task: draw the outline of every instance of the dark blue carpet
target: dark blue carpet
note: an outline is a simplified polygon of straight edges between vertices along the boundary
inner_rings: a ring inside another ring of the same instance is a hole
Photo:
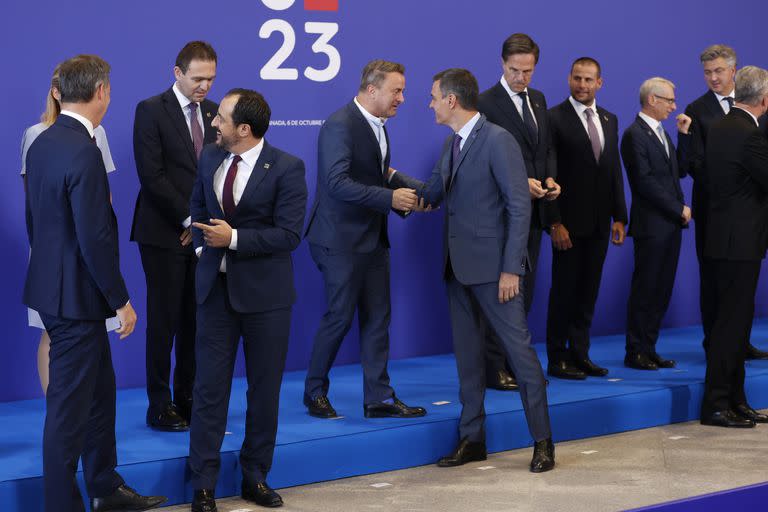
[[[321,420],[308,417],[302,404],[304,372],[286,373],[282,389],[280,425],[274,464],[268,482],[277,488],[428,464],[451,450],[457,440],[457,420],[460,408],[455,364],[452,354],[395,361],[390,364],[390,377],[399,397],[407,403],[427,406],[428,416],[416,420],[364,419],[362,412],[362,379],[359,365],[344,366],[333,369],[330,397],[342,420]],[[704,365],[700,327],[664,330],[657,349],[664,356],[678,360],[678,368],[649,373],[623,368],[624,335],[593,339],[592,359],[610,369],[609,377],[577,382],[552,379],[548,391],[555,439],[559,441],[590,437],[696,419],[703,390]],[[117,427],[119,470],[128,483],[143,493],[168,495],[171,503],[190,502],[192,494],[186,462],[189,434],[156,433],[144,425],[146,398],[143,388],[119,391]],[[4,511],[42,511],[41,445],[44,405],[42,400],[0,403],[0,500]],[[518,393],[490,391],[486,398],[488,449],[495,452],[531,445]],[[244,431],[245,381],[237,378],[233,386],[228,428],[222,449],[222,468],[217,494],[224,497],[239,494],[240,471],[237,457]],[[768,408],[768,361],[747,362],[747,394],[754,408]],[[753,329],[753,340],[768,340],[768,321],[759,321]],[[544,346],[536,346],[545,365]],[[431,405],[443,401],[451,402],[444,405]]]

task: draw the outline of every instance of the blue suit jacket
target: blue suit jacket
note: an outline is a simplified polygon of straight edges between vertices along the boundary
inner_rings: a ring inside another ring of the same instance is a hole
[[[388,150],[383,162],[378,141],[369,124],[353,101],[331,115],[321,128],[318,143],[318,171],[316,196],[308,221],[306,237],[310,243],[334,249],[355,252],[369,252],[375,249],[380,241],[385,247],[389,247],[387,232],[387,218],[392,202],[392,191],[388,187],[382,169],[388,169],[390,160],[390,142],[385,129]]]
[[[31,257],[24,292],[24,301],[29,307],[50,315],[75,320],[101,320],[114,315],[114,311],[124,306],[129,299],[125,284],[119,270],[119,257],[117,223],[110,202],[109,186],[100,150],[92,141],[85,126],[77,120],[66,115],[60,115],[54,124],[40,135],[30,148],[27,157],[26,221],[31,250]]]
[[[623,134],[621,142],[621,153],[627,173],[632,194],[632,200],[628,235],[636,237],[665,236],[681,228],[684,199],[680,185],[675,148],[669,135],[665,133],[669,150],[669,157],[661,142],[649,125],[638,116]]]
[[[209,295],[219,271],[221,261],[225,256],[229,297],[232,308],[241,313],[262,312],[290,306],[295,302],[295,294],[291,253],[299,244],[306,210],[307,192],[304,176],[305,168],[303,161],[264,142],[264,146],[232,218],[225,220],[238,231],[237,250],[206,247],[200,229],[192,228],[195,248],[203,247],[196,269],[196,296],[198,304],[202,304]],[[213,189],[213,179],[215,172],[229,153],[212,144],[204,147],[200,159],[197,177],[191,196],[191,214],[193,222],[208,223],[209,219],[226,219]]]
[[[518,143],[508,131],[488,121],[482,114],[461,150],[456,166],[451,164],[453,134],[446,139],[442,153],[422,194],[428,204],[437,205],[443,200],[446,217],[444,238],[445,258],[449,258],[452,269],[458,281],[465,285],[483,284],[498,281],[501,272],[523,275],[527,268],[527,243],[531,212],[531,203],[528,189],[526,168]]]

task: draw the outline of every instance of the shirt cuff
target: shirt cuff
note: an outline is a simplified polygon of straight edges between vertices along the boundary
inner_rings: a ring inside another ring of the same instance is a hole
[[[391,181],[394,176],[397,172],[397,171],[393,169],[391,174],[389,176],[387,180],[387,183],[391,183]]]
[[[229,249],[232,250],[237,250],[237,230],[233,228],[231,235],[231,241],[229,245]]]
[[[191,222],[192,222],[191,216],[189,216],[182,222],[182,226],[186,229],[187,229],[191,226]]]
[[[195,252],[198,258],[199,258],[203,250],[203,247],[201,246],[196,248],[195,247]]]

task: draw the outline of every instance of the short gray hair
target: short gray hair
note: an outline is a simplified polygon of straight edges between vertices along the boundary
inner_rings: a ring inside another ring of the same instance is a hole
[[[706,62],[714,60],[718,58],[723,58],[729,66],[736,67],[737,61],[737,57],[734,49],[730,46],[719,44],[715,44],[704,49],[700,56],[700,60],[702,64]]]
[[[402,64],[384,60],[378,59],[369,62],[362,71],[361,81],[359,91],[362,92],[366,90],[369,85],[373,85],[377,90],[381,87],[386,78],[387,74],[394,73],[405,74],[405,68]]]
[[[735,92],[735,101],[741,103],[752,106],[757,105],[768,93],[768,72],[764,69],[754,66],[745,66],[736,73],[735,79],[736,83]]]
[[[106,61],[95,55],[79,55],[61,63],[59,69],[59,90],[62,103],[87,103],[91,101],[99,85],[109,85],[110,66]]]
[[[641,106],[647,105],[648,99],[651,95],[659,94],[663,85],[666,85],[670,87],[674,90],[675,84],[669,80],[659,77],[654,77],[648,79],[642,83],[639,92],[639,97]]]

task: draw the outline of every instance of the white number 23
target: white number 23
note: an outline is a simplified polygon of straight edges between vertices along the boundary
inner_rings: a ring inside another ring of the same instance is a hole
[[[294,68],[280,67],[289,58],[295,48],[296,38],[294,29],[286,20],[272,19],[265,22],[260,28],[259,37],[266,40],[275,32],[281,33],[283,37],[282,45],[260,70],[260,78],[266,80],[298,80],[298,70]],[[306,34],[318,34],[317,38],[311,47],[312,51],[317,54],[321,53],[326,55],[328,59],[328,65],[322,69],[318,69],[308,66],[304,71],[304,75],[312,81],[323,82],[331,80],[338,74],[341,64],[341,57],[337,48],[329,44],[334,35],[338,33],[339,28],[337,23],[317,22],[306,22],[304,26]]]

